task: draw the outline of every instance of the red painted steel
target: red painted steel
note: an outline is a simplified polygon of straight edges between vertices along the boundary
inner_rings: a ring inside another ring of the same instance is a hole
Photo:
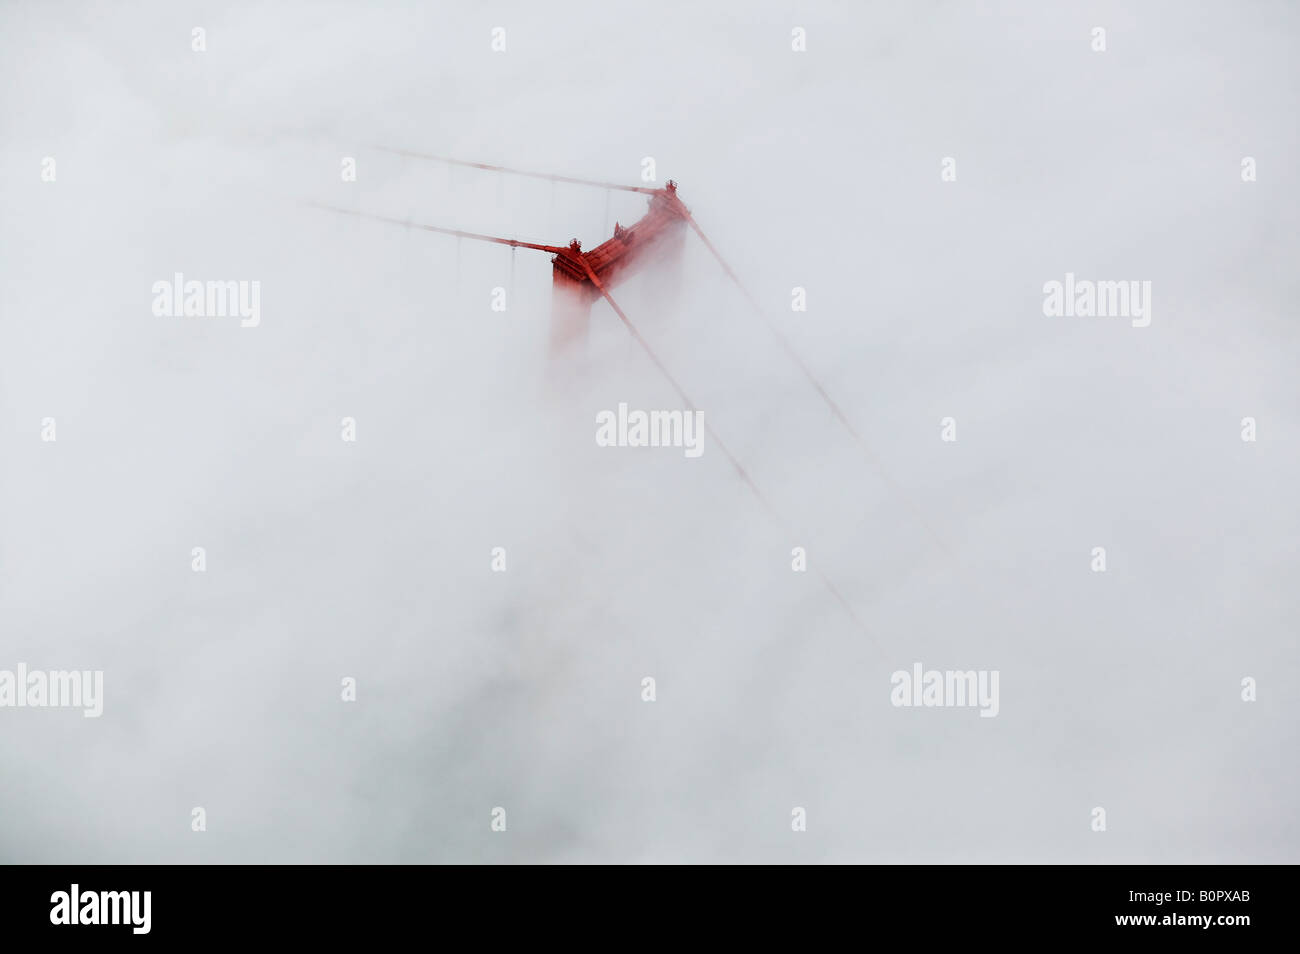
[[[690,216],[689,210],[678,197],[676,183],[670,180],[665,188],[652,191],[647,214],[628,228],[616,223],[613,237],[585,253],[576,239],[553,258],[553,280],[551,345],[553,353],[563,350],[585,336],[591,304],[602,295],[601,286],[612,288],[652,262],[680,250]]]

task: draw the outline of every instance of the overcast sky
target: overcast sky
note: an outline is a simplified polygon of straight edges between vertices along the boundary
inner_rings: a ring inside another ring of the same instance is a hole
[[[51,4],[3,0],[0,30],[0,668],[103,670],[103,717],[56,709],[0,708],[0,860],[24,862],[506,861],[1297,862],[1300,448],[1296,90],[1300,12],[1290,3],[565,3],[253,3]],[[855,443],[694,235],[677,270],[654,268],[617,289],[619,301],[779,515],[773,520],[707,436],[703,453],[595,446],[598,411],[683,405],[604,303],[594,307],[588,343],[562,364],[548,362],[549,257],[330,214],[310,202],[549,244],[596,244],[644,213],[645,198],[404,159],[377,145],[637,185],[650,156],[768,314],[863,438]],[[925,669],[999,671],[1000,711],[891,706],[891,672]],[[154,315],[153,283],[185,279],[260,282],[260,323]],[[1149,320],[1044,315],[1045,282],[1150,281]],[[845,596],[861,626],[828,593],[822,574]],[[805,548],[810,571],[792,572],[792,548]]]

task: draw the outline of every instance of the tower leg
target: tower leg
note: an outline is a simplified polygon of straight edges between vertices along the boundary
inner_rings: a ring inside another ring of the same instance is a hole
[[[567,355],[581,348],[586,340],[590,314],[591,302],[580,284],[558,274],[554,276],[549,347],[551,357],[556,358]]]

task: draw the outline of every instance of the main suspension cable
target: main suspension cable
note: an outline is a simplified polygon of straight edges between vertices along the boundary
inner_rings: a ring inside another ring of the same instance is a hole
[[[582,257],[581,262],[593,284],[609,304],[634,339],[673,388],[688,410],[697,411],[695,404],[653,349],[615,300],[587,261]],[[705,429],[769,516],[787,536],[794,537],[791,528],[761,491],[744,466],[725,444],[706,418],[704,422]],[[814,566],[814,571],[825,587],[839,603],[847,615],[862,632],[871,638],[871,633],[833,582],[819,567]]]
[[[374,214],[314,202],[307,205],[319,209],[436,233],[515,247],[519,247],[555,253],[566,253],[570,250],[560,247],[505,238],[412,222],[408,220]]]
[[[447,164],[552,181],[603,188],[609,190],[634,192],[653,195],[662,190],[649,187],[631,186],[622,184],[547,173],[535,172],[477,162],[462,160],[444,156],[375,145],[371,147],[376,150],[408,158],[440,162]]]
[[[935,544],[949,556],[954,557],[951,549],[929,523],[921,509],[911,501],[904,487],[892,477],[841,408],[794,349],[789,340],[768,317],[758,302],[702,230],[692,215],[683,206],[681,210],[690,226],[739,290],[788,358],[794,362],[824,403],[852,438],[877,474],[907,507]],[[376,150],[406,157],[527,177],[615,190],[655,195],[662,190],[525,170],[382,146],[373,146]]]
[[[785,335],[771,319],[702,230],[692,215],[684,210],[687,221],[727,275],[741,292],[753,310],[787,356],[797,367],[858,446],[878,475],[905,504],[937,545],[950,557],[955,556],[944,540],[930,525],[922,511],[911,500],[904,487],[890,476],[879,459],[837,403],[799,355]]]
[[[669,369],[612,296],[584,256],[571,254],[570,249],[434,226],[318,203],[309,203],[314,208],[431,232],[493,243],[538,250],[565,255],[567,260],[575,260],[582,265],[593,285],[609,304],[631,335],[690,411],[697,411],[697,407]],[[726,445],[706,418],[703,426],[741,479],[776,525],[789,536],[794,536],[791,527],[767,499],[741,462]],[[872,634],[834,583],[819,567],[814,566],[814,572],[858,629],[868,636]]]

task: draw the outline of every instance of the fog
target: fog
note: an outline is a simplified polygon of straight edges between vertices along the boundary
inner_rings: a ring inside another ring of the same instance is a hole
[[[12,862],[1297,862],[1300,415],[1296,390],[1297,9],[1281,4],[844,3],[478,4],[0,4],[0,669],[103,670],[103,716],[51,708],[0,708],[0,860]],[[684,403],[604,302],[595,304],[585,346],[549,359],[550,256],[324,211],[313,202],[430,225],[590,249],[645,213],[646,197],[419,161],[379,146],[636,185],[673,181],[701,227],[862,438],[855,441],[694,234],[687,236],[679,271],[646,269],[613,294],[771,506],[768,512],[708,434],[698,460],[676,448],[598,447],[596,414],[614,408],[681,409]],[[892,705],[891,673],[924,668],[1000,672],[999,712]],[[174,277],[260,283],[260,320],[156,316],[152,287]],[[1150,320],[1044,315],[1044,283],[1079,279],[1151,282]]]

